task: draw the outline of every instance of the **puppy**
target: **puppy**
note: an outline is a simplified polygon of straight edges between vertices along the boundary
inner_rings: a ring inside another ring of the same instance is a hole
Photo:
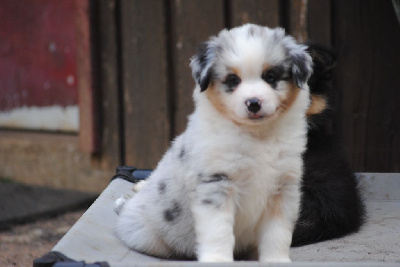
[[[307,50],[312,57],[314,65],[313,73],[308,82],[312,100],[307,115],[309,127],[307,136],[308,140],[307,147],[304,157],[304,172],[302,184],[301,211],[293,235],[292,246],[300,246],[343,236],[359,230],[365,220],[365,207],[362,199],[357,180],[341,150],[339,141],[332,128],[336,105],[336,94],[332,79],[332,74],[336,59],[333,53],[325,47],[314,45],[309,45]]]
[[[299,190],[303,167],[302,154],[305,150],[307,125],[305,114],[309,105],[309,93],[307,81],[312,71],[312,61],[304,46],[297,44],[293,38],[285,34],[283,29],[274,29],[248,24],[231,30],[224,30],[202,45],[197,55],[193,57],[190,64],[193,76],[197,84],[194,91],[195,112],[189,117],[187,129],[177,138],[161,160],[155,170],[134,196],[125,202],[120,200],[116,205],[119,212],[116,234],[123,243],[133,249],[151,255],[168,258],[196,258],[200,261],[233,261],[234,256],[255,248],[261,262],[288,262],[293,229],[298,216],[300,196]]]

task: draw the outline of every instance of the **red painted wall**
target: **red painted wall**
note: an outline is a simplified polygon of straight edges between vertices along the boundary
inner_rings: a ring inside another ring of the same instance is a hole
[[[48,106],[57,105],[66,106],[78,104],[77,72],[76,57],[76,46],[75,1],[57,0],[0,0],[0,112],[24,106]]]

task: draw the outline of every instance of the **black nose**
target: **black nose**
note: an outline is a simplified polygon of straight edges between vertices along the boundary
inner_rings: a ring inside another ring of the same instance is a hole
[[[250,98],[252,99],[248,99],[245,103],[249,111],[253,113],[257,113],[261,108],[261,101],[257,98]]]

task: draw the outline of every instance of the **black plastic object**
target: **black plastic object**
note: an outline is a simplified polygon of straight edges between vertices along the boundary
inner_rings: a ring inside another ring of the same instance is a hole
[[[142,180],[144,180],[150,175],[153,170],[149,169],[137,169],[136,167],[130,166],[120,166],[116,168],[116,175],[111,179],[113,180],[117,178],[120,178],[128,181],[134,183],[136,183]]]
[[[40,258],[36,259],[33,260],[33,267],[110,267],[110,265],[106,262],[84,263],[86,262],[80,261],[75,261],[69,258],[63,254],[59,252],[55,251],[51,251]]]

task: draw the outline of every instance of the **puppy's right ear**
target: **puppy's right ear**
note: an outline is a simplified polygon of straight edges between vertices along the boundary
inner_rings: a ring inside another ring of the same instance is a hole
[[[312,58],[314,64],[313,69],[314,69],[313,73],[322,76],[319,78],[331,79],[332,74],[332,70],[333,70],[335,66],[337,61],[336,56],[333,51],[326,47],[320,45],[314,44],[307,44],[307,48],[306,50],[310,55]]]
[[[197,84],[199,84],[202,92],[206,90],[210,84],[213,73],[212,69],[214,64],[216,53],[216,49],[214,45],[210,42],[203,42],[200,46],[197,54],[193,58],[192,56],[190,66],[192,69],[192,75]]]

